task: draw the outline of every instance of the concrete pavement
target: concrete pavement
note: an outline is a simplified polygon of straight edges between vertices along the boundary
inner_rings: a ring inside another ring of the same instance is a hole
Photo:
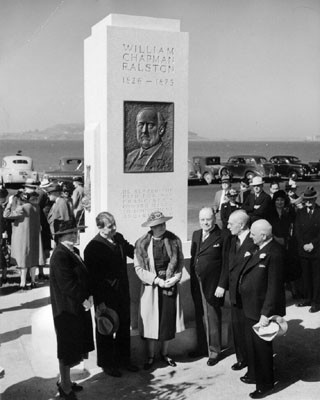
[[[50,314],[48,283],[28,292],[17,292],[17,287],[12,285],[1,289],[0,310],[0,363],[6,370],[5,376],[0,381],[0,400],[48,400],[56,397],[56,384],[58,373],[58,367],[54,337],[50,323],[47,319]],[[122,378],[113,378],[102,373],[101,369],[96,367],[95,353],[91,353],[89,358],[82,366],[72,369],[73,379],[82,382],[85,390],[78,395],[79,400],[99,400],[104,399],[113,400],[164,399],[168,400],[249,399],[248,394],[254,390],[256,386],[243,384],[239,379],[245,371],[234,372],[230,368],[235,361],[232,351],[226,350],[221,361],[215,367],[207,367],[205,358],[190,360],[187,356],[177,357],[177,368],[170,368],[159,360],[152,371],[141,370],[137,373],[123,372]],[[273,400],[291,399],[310,400],[319,399],[320,383],[320,313],[310,314],[308,308],[298,308],[294,306],[288,293],[287,319],[289,327],[287,335],[276,339],[274,343],[275,355],[275,375],[279,381],[273,393],[268,397]],[[135,354],[134,359],[142,368],[143,356]]]

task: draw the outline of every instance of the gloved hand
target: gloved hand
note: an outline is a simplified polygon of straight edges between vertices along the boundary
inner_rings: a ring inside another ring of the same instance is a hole
[[[162,288],[166,287],[165,286],[165,282],[164,280],[159,278],[160,277],[156,277],[154,281],[155,284]]]
[[[175,276],[177,275],[174,276],[170,278],[165,281],[165,288],[169,288],[173,286],[180,280],[179,276]]]

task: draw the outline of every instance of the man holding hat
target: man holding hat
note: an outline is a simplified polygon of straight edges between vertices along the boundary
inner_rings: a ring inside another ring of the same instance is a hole
[[[215,195],[213,203],[213,208],[215,215],[216,224],[218,225],[221,230],[222,227],[221,214],[221,210],[222,204],[228,202],[227,194],[229,190],[231,187],[231,179],[229,175],[223,175],[221,178],[221,190],[218,190]]]
[[[253,193],[250,193],[247,197],[242,207],[246,211],[250,217],[252,223],[259,219],[267,219],[269,211],[271,204],[271,198],[263,189],[264,180],[259,176],[254,176],[250,185],[253,189]]]
[[[244,254],[245,263],[238,281],[239,293],[245,319],[245,336],[248,359],[248,372],[244,376],[240,378],[242,382],[249,384],[256,383],[256,390],[250,394],[250,397],[255,399],[264,397],[274,386],[273,365],[273,353],[272,342],[263,340],[254,332],[253,327],[259,325],[266,328],[270,323],[270,318],[274,315],[285,316],[285,295],[283,275],[284,275],[284,266],[283,251],[281,247],[272,237],[272,227],[269,222],[264,219],[260,219],[253,223],[250,230],[250,235],[255,245],[259,248],[254,254]]]
[[[302,275],[304,295],[304,300],[296,305],[299,307],[310,306],[312,307],[308,311],[312,313],[320,311],[320,207],[316,204],[317,194],[313,187],[308,187],[303,194],[303,199],[305,207],[297,211],[294,227],[295,236],[298,244],[298,250],[302,271]]]

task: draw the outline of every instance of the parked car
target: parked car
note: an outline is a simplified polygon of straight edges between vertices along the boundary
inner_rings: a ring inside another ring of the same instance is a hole
[[[224,166],[221,163],[220,157],[216,156],[193,156],[193,163],[197,172],[198,172],[204,181],[208,184],[210,184],[216,181],[220,180],[221,176],[228,174],[228,169]]]
[[[84,161],[83,157],[66,156],[59,159],[59,165],[58,169],[53,170],[45,171],[42,178],[46,178],[50,181],[54,180],[65,181],[72,181],[74,177],[79,177],[77,176],[84,177]]]
[[[291,179],[296,180],[300,178],[303,179],[308,180],[317,175],[315,169],[309,165],[305,163],[301,162],[299,158],[295,156],[282,155],[278,155],[270,158],[270,162],[272,162],[275,166],[276,170],[282,177]]]
[[[261,156],[253,155],[237,155],[229,158],[227,162],[223,164],[228,170],[233,178],[246,178],[251,179],[255,176],[260,176],[264,178],[276,179],[279,175],[276,171],[274,165],[268,161],[265,157]]]
[[[310,162],[308,163],[311,168],[317,176],[320,176],[320,160],[315,162]]]
[[[24,184],[27,179],[32,179],[35,181],[39,180],[38,172],[34,170],[32,158],[27,156],[23,156],[20,151],[15,155],[7,156],[3,157],[2,164],[0,170],[0,180],[2,184]]]
[[[201,174],[197,171],[196,170],[194,165],[192,161],[188,160],[188,185],[196,184],[198,183],[202,183],[203,181]]]

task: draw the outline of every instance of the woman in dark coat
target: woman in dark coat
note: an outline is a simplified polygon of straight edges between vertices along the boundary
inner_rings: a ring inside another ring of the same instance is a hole
[[[134,247],[127,242],[121,234],[116,232],[116,224],[113,215],[107,212],[100,212],[96,218],[97,227],[99,228],[99,233],[89,242],[84,251],[84,259],[89,271],[92,287],[95,310],[99,309],[101,311],[107,307],[113,309],[118,315],[120,323],[119,328],[115,336],[109,335],[102,335],[96,328],[97,358],[97,365],[103,368],[104,372],[112,376],[119,377],[122,375],[119,368],[123,367],[132,372],[138,371],[137,367],[131,364],[130,357],[130,299],[126,257],[133,258],[134,252]]]
[[[77,251],[73,246],[77,238],[77,230],[81,227],[76,227],[74,221],[61,221],[60,226],[56,235],[58,238],[58,243],[51,257],[50,264],[50,293],[54,323],[57,339],[57,353],[59,362],[60,378],[60,382],[57,383],[59,391],[60,397],[71,400],[76,399],[75,392],[82,390],[82,386],[72,382],[70,378],[70,368],[78,364],[85,358],[87,358],[88,352],[94,349],[92,322],[90,310],[93,303],[89,288],[89,274]]]

